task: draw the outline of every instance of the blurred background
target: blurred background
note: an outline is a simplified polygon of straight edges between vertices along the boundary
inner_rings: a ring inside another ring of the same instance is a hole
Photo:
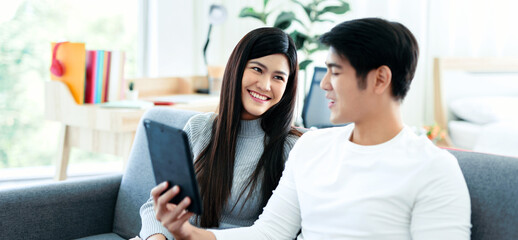
[[[280,14],[291,21],[291,25],[285,26],[288,33],[298,32],[302,36],[317,36],[331,29],[334,25],[347,20],[368,17],[379,17],[402,23],[414,33],[420,45],[420,57],[417,72],[410,91],[403,105],[403,117],[406,124],[419,127],[434,124],[433,97],[433,58],[438,57],[518,57],[518,33],[515,29],[518,18],[515,13],[518,3],[514,1],[498,0],[489,1],[473,0],[271,0],[194,0],[190,1],[176,0],[92,0],[88,1],[70,0],[2,0],[0,6],[0,179],[15,178],[23,175],[24,169],[39,167],[42,176],[53,175],[52,165],[57,153],[59,123],[45,120],[43,113],[44,99],[44,82],[50,79],[48,70],[51,59],[50,42],[61,41],[85,42],[87,49],[106,49],[126,51],[125,78],[207,75],[207,67],[204,61],[204,47],[210,32],[210,40],[205,53],[208,65],[223,66],[236,43],[249,31],[257,27],[277,25]],[[303,83],[300,87],[297,113],[300,117],[304,97],[308,90],[314,67],[323,67],[326,53],[310,42],[305,50],[299,50],[299,60],[309,60],[300,75]],[[122,162],[119,158],[109,155],[91,153],[73,149],[71,155],[71,167],[75,165],[83,170],[91,167],[94,172],[102,162],[106,168],[118,169]],[[308,19],[305,7],[313,3],[318,3],[321,11],[327,6],[337,8],[329,8],[317,19]],[[214,4],[223,8],[216,23],[209,13]]]

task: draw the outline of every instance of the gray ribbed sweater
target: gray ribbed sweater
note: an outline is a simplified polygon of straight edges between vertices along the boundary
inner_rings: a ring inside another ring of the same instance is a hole
[[[264,145],[263,141],[265,134],[260,125],[260,119],[247,121],[241,120],[241,128],[238,134],[235,159],[233,183],[230,196],[227,204],[222,214],[220,222],[220,229],[246,226],[251,226],[258,217],[262,211],[260,207],[260,185],[255,189],[253,194],[249,200],[244,203],[246,197],[248,192],[243,195],[242,199],[237,199],[249,177],[255,169],[257,163],[264,150]],[[211,138],[212,124],[216,114],[212,113],[205,113],[193,116],[184,127],[184,131],[186,132],[192,148],[194,159],[196,159],[201,152],[208,144]],[[156,219],[153,207],[153,201],[151,197],[141,208],[140,212],[142,223],[142,228],[140,232],[140,237],[145,240],[150,236],[159,233],[163,234],[169,239],[173,239],[172,235]],[[285,143],[284,154],[284,159],[287,159],[289,152],[299,137],[289,135]],[[194,223],[194,217],[189,222]],[[235,204],[236,206],[232,211]]]

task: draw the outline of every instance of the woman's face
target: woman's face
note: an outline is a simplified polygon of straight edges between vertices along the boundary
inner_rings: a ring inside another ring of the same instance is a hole
[[[272,54],[260,58],[252,59],[248,61],[243,74],[242,83],[242,97],[243,109],[241,117],[244,120],[248,120],[257,119],[269,109],[280,101],[285,91],[290,71],[289,63],[287,57],[283,54]]]

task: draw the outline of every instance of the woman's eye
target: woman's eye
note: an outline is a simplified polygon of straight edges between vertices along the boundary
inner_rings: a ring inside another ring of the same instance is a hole
[[[262,72],[262,70],[260,68],[256,67],[252,67],[252,69],[258,72]]]
[[[280,76],[275,76],[274,78],[279,80],[284,81],[284,78]]]

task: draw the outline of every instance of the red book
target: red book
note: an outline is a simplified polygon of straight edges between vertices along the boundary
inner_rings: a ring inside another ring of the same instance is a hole
[[[103,102],[107,102],[108,100],[109,87],[110,73],[111,54],[111,51],[105,51],[105,57],[104,61],[105,61],[104,75],[105,81],[104,80],[103,97]]]
[[[96,61],[96,53],[95,49],[94,51],[89,50],[88,52],[87,50],[86,69],[85,90],[85,97],[84,102],[87,103],[94,103],[95,89],[95,83]]]

